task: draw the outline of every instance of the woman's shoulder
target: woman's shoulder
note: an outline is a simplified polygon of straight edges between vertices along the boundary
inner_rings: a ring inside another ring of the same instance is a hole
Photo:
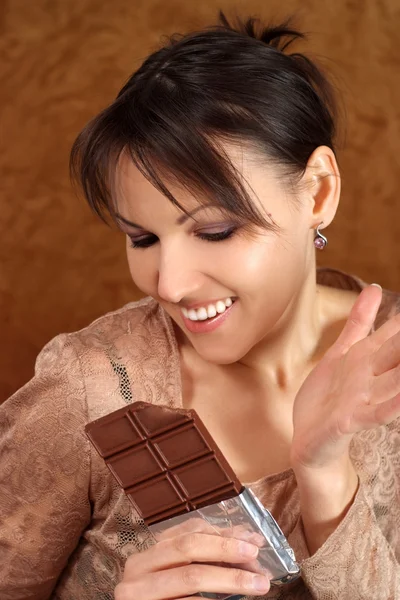
[[[179,391],[179,359],[174,331],[171,320],[159,304],[151,298],[144,298],[103,315],[82,329],[69,333],[61,333],[50,340],[37,356],[34,377],[4,404],[10,409],[12,402],[44,406],[49,401],[50,410],[62,410],[67,405],[75,411],[85,413],[88,420],[109,412],[135,399],[153,401],[159,397],[175,397]]]
[[[347,273],[339,269],[327,267],[322,267],[317,269],[317,281],[321,284],[330,287],[352,291],[360,291],[370,283],[356,275]],[[383,288],[382,302],[375,322],[375,328],[379,327],[385,322],[393,316],[400,313],[400,293],[389,289]]]
[[[170,320],[158,303],[152,297],[146,297],[137,301],[129,303],[115,310],[108,312],[92,321],[92,322],[82,329],[66,334],[74,344],[98,347],[102,346],[106,347],[111,344],[116,343],[119,338],[127,335],[132,336],[136,336],[146,331],[150,334],[158,334],[162,333],[169,334],[171,330]]]
[[[139,353],[150,339],[163,337],[167,340],[175,335],[169,318],[157,302],[149,297],[129,303],[116,310],[108,312],[94,320],[82,329],[71,332],[58,334],[47,343],[40,352],[36,360],[35,371],[40,370],[43,365],[59,361],[64,354],[70,361],[72,354],[79,360],[91,354],[98,356],[105,353],[109,355],[115,354],[117,348],[125,345],[134,347]]]
[[[175,335],[171,320],[162,307],[153,299],[147,297],[105,314],[95,320],[83,329],[54,338],[38,357],[37,366],[47,353],[53,354],[56,347],[56,354],[60,354],[57,344],[65,348],[70,347],[79,364],[80,375],[84,383],[89,419],[96,418],[134,400],[154,401],[157,396],[166,394],[172,379],[175,394],[179,383],[175,374],[179,372],[179,361]]]

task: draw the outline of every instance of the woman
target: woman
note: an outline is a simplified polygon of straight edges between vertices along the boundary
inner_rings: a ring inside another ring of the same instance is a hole
[[[92,208],[104,218],[106,211],[125,234],[131,277],[147,298],[100,318],[80,332],[55,337],[38,356],[35,377],[1,407],[1,446],[0,595],[2,599],[126,599],[163,600],[193,596],[200,590],[264,597],[271,586],[267,575],[253,575],[245,565],[259,550],[253,543],[183,529],[152,547],[131,506],[84,435],[84,424],[136,400],[196,409],[242,482],[252,488],[277,519],[302,566],[302,578],[291,588],[271,589],[269,595],[276,598],[361,599],[400,598],[398,479],[399,475],[400,339],[399,296],[335,270],[316,270],[315,248],[322,249],[327,241],[322,232],[334,219],[340,196],[340,178],[334,150],[334,106],[329,85],[316,66],[302,54],[288,54],[289,43],[303,35],[285,25],[257,32],[255,19],[232,26],[220,12],[221,25],[174,39],[148,58],[122,89],[117,99],[85,128],[74,145],[70,164]]]

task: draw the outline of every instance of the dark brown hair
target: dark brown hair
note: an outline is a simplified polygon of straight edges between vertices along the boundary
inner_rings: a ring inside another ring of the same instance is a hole
[[[114,101],[88,124],[78,136],[72,148],[70,166],[73,180],[81,185],[89,205],[104,221],[106,213],[115,217],[115,202],[112,183],[120,153],[127,151],[135,165],[153,185],[172,202],[186,212],[166,186],[169,181],[197,195],[199,202],[212,200],[243,223],[254,224],[274,229],[274,224],[260,213],[242,183],[241,177],[224,151],[222,142],[247,143],[269,162],[281,168],[284,179],[294,181],[304,173],[310,155],[318,146],[325,145],[334,150],[333,141],[335,130],[335,105],[331,86],[317,66],[302,53],[286,53],[292,42],[305,35],[291,27],[288,20],[280,26],[257,26],[259,19],[251,17],[244,22],[238,19],[236,26],[230,24],[221,10],[218,24],[193,33],[171,35],[162,47],[151,54],[128,80]]]

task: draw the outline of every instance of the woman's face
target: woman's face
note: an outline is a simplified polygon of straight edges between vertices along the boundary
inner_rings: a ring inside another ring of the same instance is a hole
[[[193,211],[192,218],[188,218],[156,189],[140,172],[126,156],[122,157],[118,169],[118,212],[121,217],[120,228],[127,234],[127,252],[130,271],[134,282],[141,291],[157,300],[183,332],[198,354],[206,360],[219,364],[227,364],[240,360],[261,341],[273,337],[287,319],[302,287],[308,276],[315,267],[310,203],[305,193],[294,200],[285,190],[272,171],[254,161],[249,153],[243,154],[239,149],[230,149],[229,156],[251,185],[262,206],[265,215],[269,214],[280,229],[279,233],[258,229],[256,235],[250,235],[237,226],[234,218],[226,218],[217,206],[203,207],[186,192],[169,187],[173,194],[188,211]]]

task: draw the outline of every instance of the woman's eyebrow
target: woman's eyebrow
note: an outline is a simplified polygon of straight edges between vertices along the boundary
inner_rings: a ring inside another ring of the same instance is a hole
[[[130,221],[118,213],[115,213],[115,218],[119,221],[133,228],[144,229],[139,225]]]
[[[181,225],[185,223],[188,219],[193,216],[198,212],[207,208],[218,206],[218,205],[212,203],[203,205],[197,207],[193,210],[187,214],[181,214],[176,221],[176,225]],[[115,212],[115,218],[119,221],[131,227],[140,229],[144,229],[143,227],[127,219],[120,214]]]
[[[186,222],[188,218],[192,217],[198,212],[207,208],[219,206],[213,203],[208,203],[210,204],[201,205],[197,207],[193,210],[187,214],[185,213],[179,217],[178,218],[176,222],[177,225],[181,225]]]

